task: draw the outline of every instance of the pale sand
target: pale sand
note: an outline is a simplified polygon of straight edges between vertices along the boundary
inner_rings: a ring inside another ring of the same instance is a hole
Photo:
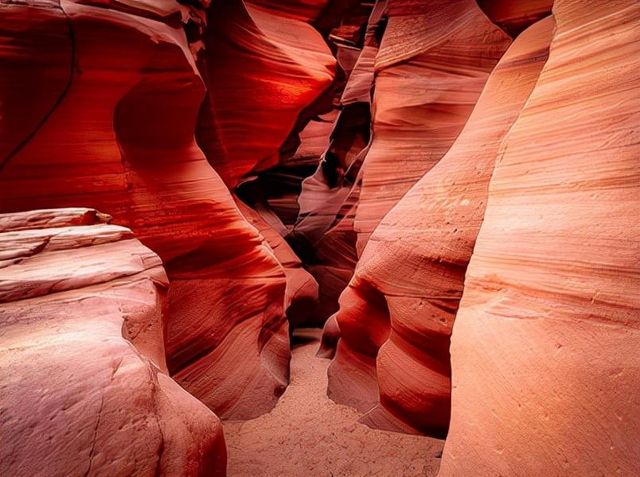
[[[357,422],[361,414],[352,408],[334,403],[326,395],[328,360],[315,357],[319,342],[320,330],[300,330],[299,335],[306,342],[294,347],[291,368],[291,383],[273,411],[253,420],[239,422],[228,421],[223,424],[228,450],[228,477],[284,477],[347,476],[351,477],[370,476],[433,476],[437,474],[444,440],[375,430]]]

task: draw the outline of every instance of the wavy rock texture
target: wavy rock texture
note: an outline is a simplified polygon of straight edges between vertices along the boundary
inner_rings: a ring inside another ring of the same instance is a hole
[[[346,50],[357,54],[357,58],[351,68],[339,102],[341,108],[332,129],[322,160],[314,174],[304,180],[298,201],[300,208],[297,222],[289,238],[307,259],[309,270],[319,283],[320,296],[314,322],[321,325],[337,308],[337,299],[351,277],[357,260],[353,223],[361,183],[360,170],[370,143],[371,95],[374,84],[374,62],[384,25],[383,14],[387,3],[379,0],[370,11],[361,48],[338,49],[338,59],[341,52]]]
[[[478,0],[478,4],[489,18],[512,36],[516,36],[529,25],[551,13],[554,0]]]
[[[199,52],[200,66],[208,88],[207,99],[201,111],[197,136],[198,142],[215,168],[230,188],[234,189],[246,175],[278,165],[280,147],[296,124],[299,114],[330,86],[335,74],[335,60],[321,34],[306,21],[318,14],[326,1],[300,2],[246,1],[212,2],[206,13],[207,26],[201,41],[205,48]]]
[[[375,81],[373,128],[374,137],[361,170],[362,181],[357,200],[351,212],[352,239],[357,232],[357,249],[353,253],[353,265],[370,232],[364,232],[363,221],[366,217],[367,227],[372,229],[409,188],[441,158],[459,133],[472,109],[489,74],[510,41],[508,37],[487,19],[474,2],[458,1],[447,4],[425,4],[397,1],[388,3],[389,18],[379,51],[375,57],[376,68],[379,72]],[[364,283],[358,294],[347,291],[340,299],[341,311],[326,327],[333,335],[326,340],[335,342],[337,333],[341,330],[340,317],[359,331],[348,337],[336,362],[332,365],[329,392],[333,399],[367,410],[377,401],[377,384],[374,376],[376,352],[388,336],[388,308],[383,296],[371,296],[376,291]],[[330,357],[331,351],[327,348],[322,354]],[[370,310],[376,311],[370,315],[365,314]],[[348,268],[343,277],[350,275]],[[359,326],[358,317],[363,318]]]
[[[554,25],[550,18],[526,30],[507,51],[492,73],[464,129],[445,157],[421,179],[386,216],[373,234],[358,264],[354,278],[341,297],[341,308],[336,318],[342,336],[331,370],[330,394],[348,402],[352,400],[346,378],[351,374],[359,376],[364,368],[351,366],[352,355],[359,355],[358,362],[370,367],[369,399],[381,401],[363,420],[377,427],[395,428],[398,419],[419,431],[441,433],[448,428],[450,405],[450,376],[449,337],[463,288],[464,276],[484,214],[488,186],[501,141],[517,117],[534,86],[545,60]]]
[[[362,0],[331,0],[326,6],[319,17],[312,20],[313,27],[322,33],[323,38],[335,58],[335,75],[330,87],[326,89],[311,103],[306,105],[299,113],[296,121],[285,141],[281,143],[273,161],[277,166],[250,176],[237,187],[235,191],[244,201],[259,212],[269,222],[271,218],[265,215],[265,210],[278,218],[280,223],[276,227],[283,236],[289,234],[298,220],[299,209],[298,198],[301,192],[301,183],[316,170],[332,138],[341,107],[340,98],[359,54],[366,22],[372,7],[372,3]],[[350,116],[355,119],[368,131],[368,116]],[[281,108],[274,96],[274,107]],[[282,82],[291,81],[292,78],[283,77]],[[274,9],[281,6],[273,4]]]
[[[309,325],[310,320],[317,305],[318,295],[318,284],[310,273],[305,270],[301,261],[282,236],[275,231],[267,222],[263,220],[260,214],[238,200],[238,205],[243,214],[252,225],[263,235],[270,246],[279,262],[284,268],[286,279],[285,306],[288,321],[292,325],[300,327]]]
[[[388,22],[375,63],[376,76],[373,109],[373,141],[364,162],[362,184],[355,220],[355,229],[358,234],[358,253],[361,253],[370,235],[381,219],[420,178],[439,161],[451,146],[467,120],[490,73],[510,43],[510,38],[486,18],[473,0],[433,1],[394,0],[388,3]]]
[[[553,10],[558,24],[548,59],[529,101],[508,136],[490,184],[488,206],[467,275],[465,290],[452,336],[453,412],[440,475],[445,476],[472,475],[638,475],[640,471],[640,315],[640,252],[638,214],[640,203],[640,81],[637,74],[640,58],[640,4],[630,0],[595,3],[584,0],[557,0]]]
[[[2,151],[13,150],[4,157],[0,177],[0,210],[5,211],[85,205],[110,213],[117,222],[133,229],[142,242],[160,255],[172,280],[167,328],[168,367],[180,384],[223,417],[251,417],[271,409],[287,383],[289,356],[286,319],[284,315],[285,273],[260,234],[243,218],[222,181],[211,168],[195,142],[193,132],[205,88],[192,60],[180,22],[174,28],[175,12],[161,21],[156,20],[161,5],[170,13],[169,3],[134,2],[146,14],[132,14],[127,2],[110,2],[110,9],[64,1],[58,6],[41,3],[3,5],[1,14],[12,20],[0,36],[3,59],[8,57],[9,75],[2,75],[1,102],[9,106],[4,117],[21,119],[2,122]],[[18,104],[11,98],[27,98],[28,91],[38,91],[32,99]]]
[[[134,238],[129,229],[105,223],[108,217],[89,209],[62,209],[0,215],[0,380],[2,384],[2,410],[0,420],[4,435],[0,453],[0,474],[15,476],[66,475],[225,475],[226,451],[220,422],[214,414],[172,380],[167,373],[163,342],[164,313],[168,281],[159,258]]]

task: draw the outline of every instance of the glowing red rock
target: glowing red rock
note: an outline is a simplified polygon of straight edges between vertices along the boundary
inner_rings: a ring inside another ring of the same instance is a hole
[[[256,7],[261,8],[271,13],[276,13],[282,16],[307,21],[316,19],[329,2],[329,0],[247,0],[246,3]]]
[[[330,369],[330,392],[334,398],[366,408],[379,403],[362,419],[376,427],[438,433],[446,431],[449,422],[450,396],[449,336],[463,288],[464,276],[484,214],[488,186],[502,139],[518,116],[534,86],[544,63],[554,24],[550,18],[524,32],[504,55],[492,73],[468,122],[449,151],[402,199],[384,218],[371,237],[356,268],[356,274],[340,300],[341,308],[336,317],[341,336],[335,360]],[[360,384],[364,394],[355,397],[349,387],[350,376]]]
[[[178,386],[167,374],[163,344],[164,306],[168,281],[159,258],[134,238],[129,229],[105,223],[106,216],[87,209],[62,209],[0,215],[0,381],[2,385],[2,408],[0,424],[3,430],[3,444],[0,448],[0,475],[41,475],[45,468],[47,475],[132,475],[151,474],[174,475],[225,475],[227,453],[219,419],[201,403]]]
[[[203,38],[204,49],[200,51],[200,64],[208,89],[207,99],[202,109],[198,130],[198,142],[215,168],[230,188],[234,188],[244,175],[277,165],[279,160],[279,148],[292,130],[300,112],[314,101],[332,83],[336,61],[320,33],[297,15],[282,14],[297,5],[297,1],[285,3],[262,1],[255,5],[248,2],[215,2],[207,9],[207,25]]]
[[[238,205],[243,214],[252,225],[263,235],[279,262],[283,266],[286,276],[285,306],[287,317],[290,323],[297,326],[304,326],[310,324],[318,298],[318,285],[314,278],[303,267],[302,263],[282,236],[278,233],[255,211],[238,200]]]
[[[374,62],[384,27],[384,14],[386,2],[376,2],[368,19],[362,47],[352,67],[340,101],[341,109],[336,120],[322,161],[314,174],[304,180],[298,201],[300,206],[299,217],[290,238],[312,258],[307,268],[319,282],[319,301],[316,313],[316,322],[321,323],[337,310],[338,297],[352,276],[357,260],[354,220],[361,184],[361,166],[370,145],[371,95],[374,84]]]
[[[270,409],[288,382],[288,336],[284,312],[285,274],[257,231],[242,217],[228,191],[196,145],[193,131],[205,88],[193,62],[181,25],[171,26],[164,22],[116,10],[62,1],[61,7],[12,4],[1,9],[16,22],[0,33],[1,57],[10,57],[10,74],[3,77],[0,100],[28,95],[21,88],[36,90],[39,79],[52,77],[51,91],[23,102],[19,121],[2,121],[2,150],[13,149],[13,153],[4,157],[0,177],[0,211],[13,211],[51,207],[92,206],[111,214],[117,222],[133,229],[142,242],[160,255],[171,279],[167,332],[168,367],[180,384],[222,416],[252,417]],[[72,29],[73,45],[61,40]],[[11,118],[17,106],[9,99]],[[50,50],[60,46],[60,54],[49,55]],[[51,99],[59,93],[60,101]]]
[[[640,203],[640,77],[630,72],[640,69],[640,4],[634,0],[593,3],[579,0],[556,0],[553,10],[557,25],[548,60],[529,101],[506,139],[490,185],[487,210],[467,273],[464,293],[452,335],[453,405],[451,427],[445,448],[440,475],[640,475],[640,295],[640,257],[638,210]]]

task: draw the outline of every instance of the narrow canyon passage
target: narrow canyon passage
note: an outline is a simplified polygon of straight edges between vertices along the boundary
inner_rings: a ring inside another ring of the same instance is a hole
[[[357,421],[362,414],[350,407],[337,404],[326,396],[327,370],[330,360],[316,357],[321,333],[319,329],[300,329],[295,332],[291,365],[291,382],[273,410],[255,419],[246,421],[228,421],[224,423],[225,440],[228,446],[228,477],[253,476],[313,477],[328,476],[436,476],[445,440],[372,429]]]
[[[602,477],[640,477],[640,9],[638,0],[0,0],[0,477]]]

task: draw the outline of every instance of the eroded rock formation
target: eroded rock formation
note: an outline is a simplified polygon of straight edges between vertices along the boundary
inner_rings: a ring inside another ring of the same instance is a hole
[[[328,1],[300,2],[248,1],[213,2],[206,12],[207,24],[202,38],[203,50],[199,53],[201,69],[208,87],[207,98],[202,109],[198,130],[198,141],[212,163],[230,188],[234,188],[246,175],[276,166],[280,161],[279,149],[294,127],[300,113],[330,86],[335,73],[335,60],[322,36],[309,22],[319,14]]]
[[[161,256],[171,280],[167,334],[167,356],[170,371],[186,389],[222,416],[249,417],[268,411],[287,384],[289,352],[284,306],[285,272],[260,234],[243,218],[224,184],[210,166],[194,140],[196,120],[205,89],[186,42],[179,14],[182,8],[173,2],[135,2],[135,9],[126,2],[96,2],[96,6],[62,0],[58,3],[9,4],[1,7],[3,17],[11,20],[1,34],[2,56],[9,61],[0,92],[5,109],[4,116],[18,121],[3,121],[2,150],[11,150],[4,157],[0,174],[0,210],[4,212],[51,207],[90,206],[111,214],[116,222],[132,228],[142,242]],[[38,91],[35,97],[25,101],[29,91]]]
[[[491,20],[512,36],[515,36],[532,23],[543,18],[549,14],[555,1],[551,0],[477,0],[479,6]]]
[[[463,296],[452,336],[453,412],[440,475],[527,475],[546,473],[569,475],[637,475],[640,471],[640,359],[637,351],[640,346],[640,255],[638,211],[640,204],[640,80],[637,74],[640,58],[640,3],[630,0],[595,3],[578,0],[556,0],[553,10],[557,25],[548,60],[530,99],[506,139],[490,185],[488,206],[467,274]]]
[[[638,80],[640,7],[635,1],[539,0],[377,0],[22,0],[0,3],[0,210],[0,256],[0,420],[11,436],[0,452],[1,474],[223,475],[226,451],[218,417],[245,420],[270,411],[289,382],[290,326],[325,325],[321,355],[330,358],[328,394],[336,401],[356,407],[369,427],[442,436],[450,426],[441,475],[635,475],[640,473],[639,328],[640,249],[638,244],[640,84]]]
[[[301,261],[282,236],[275,231],[262,217],[259,213],[239,201],[238,202],[240,209],[249,222],[264,236],[279,262],[284,268],[286,280],[285,306],[290,326],[302,327],[309,324],[309,320],[313,315],[313,310],[317,304],[318,294],[318,284],[310,273],[305,270]]]
[[[434,2],[409,2],[395,0],[387,2],[377,2],[369,20],[366,41],[349,79],[341,102],[343,106],[321,169],[305,182],[300,199],[300,219],[294,230],[296,240],[301,235],[314,246],[310,269],[320,283],[320,315],[324,319],[337,308],[337,298],[351,277],[359,256],[371,233],[380,220],[414,183],[444,155],[464,125],[490,72],[510,42],[510,38],[486,17],[474,1]],[[371,126],[355,128],[358,122],[349,116],[369,119],[370,109],[372,113]]]
[[[340,110],[335,120],[317,170],[303,182],[298,202],[300,206],[298,218],[289,239],[306,260],[309,269],[319,283],[319,303],[314,315],[315,323],[320,324],[337,309],[337,299],[351,277],[357,260],[354,220],[361,183],[361,167],[371,141],[371,104],[374,85],[374,61],[384,29],[384,15],[386,2],[380,1],[370,10],[362,43],[349,44],[338,50],[338,54],[344,51],[343,57],[358,59],[349,61],[348,78],[339,101]]]
[[[464,126],[490,73],[510,43],[510,38],[492,23],[472,0],[430,1],[395,0],[388,3],[388,20],[380,48],[375,60],[376,75],[373,108],[373,140],[363,165],[362,189],[360,193],[355,219],[355,229],[358,234],[357,245],[360,254],[374,229],[382,218],[417,181],[442,158]]]
[[[55,209],[12,214],[0,214],[0,375],[1,389],[0,422],[3,443],[0,447],[0,474],[10,476],[63,475],[225,475],[226,453],[221,424],[215,415],[168,376],[164,353],[163,332],[165,321],[167,279],[160,258],[134,238],[129,229],[105,223],[109,217],[90,209]]]
[[[393,428],[397,419],[421,431],[445,432],[449,421],[450,391],[449,336],[463,287],[464,275],[484,213],[487,199],[487,190],[501,141],[517,117],[529,96],[544,63],[554,24],[549,18],[524,32],[509,49],[493,71],[467,124],[449,151],[403,198],[385,217],[372,236],[358,264],[354,278],[341,297],[341,308],[336,317],[341,334],[337,356],[331,368],[331,394],[338,399],[357,403],[363,408],[377,401],[381,402],[364,418],[374,425]],[[368,395],[353,396],[348,383],[353,380],[361,381]]]

